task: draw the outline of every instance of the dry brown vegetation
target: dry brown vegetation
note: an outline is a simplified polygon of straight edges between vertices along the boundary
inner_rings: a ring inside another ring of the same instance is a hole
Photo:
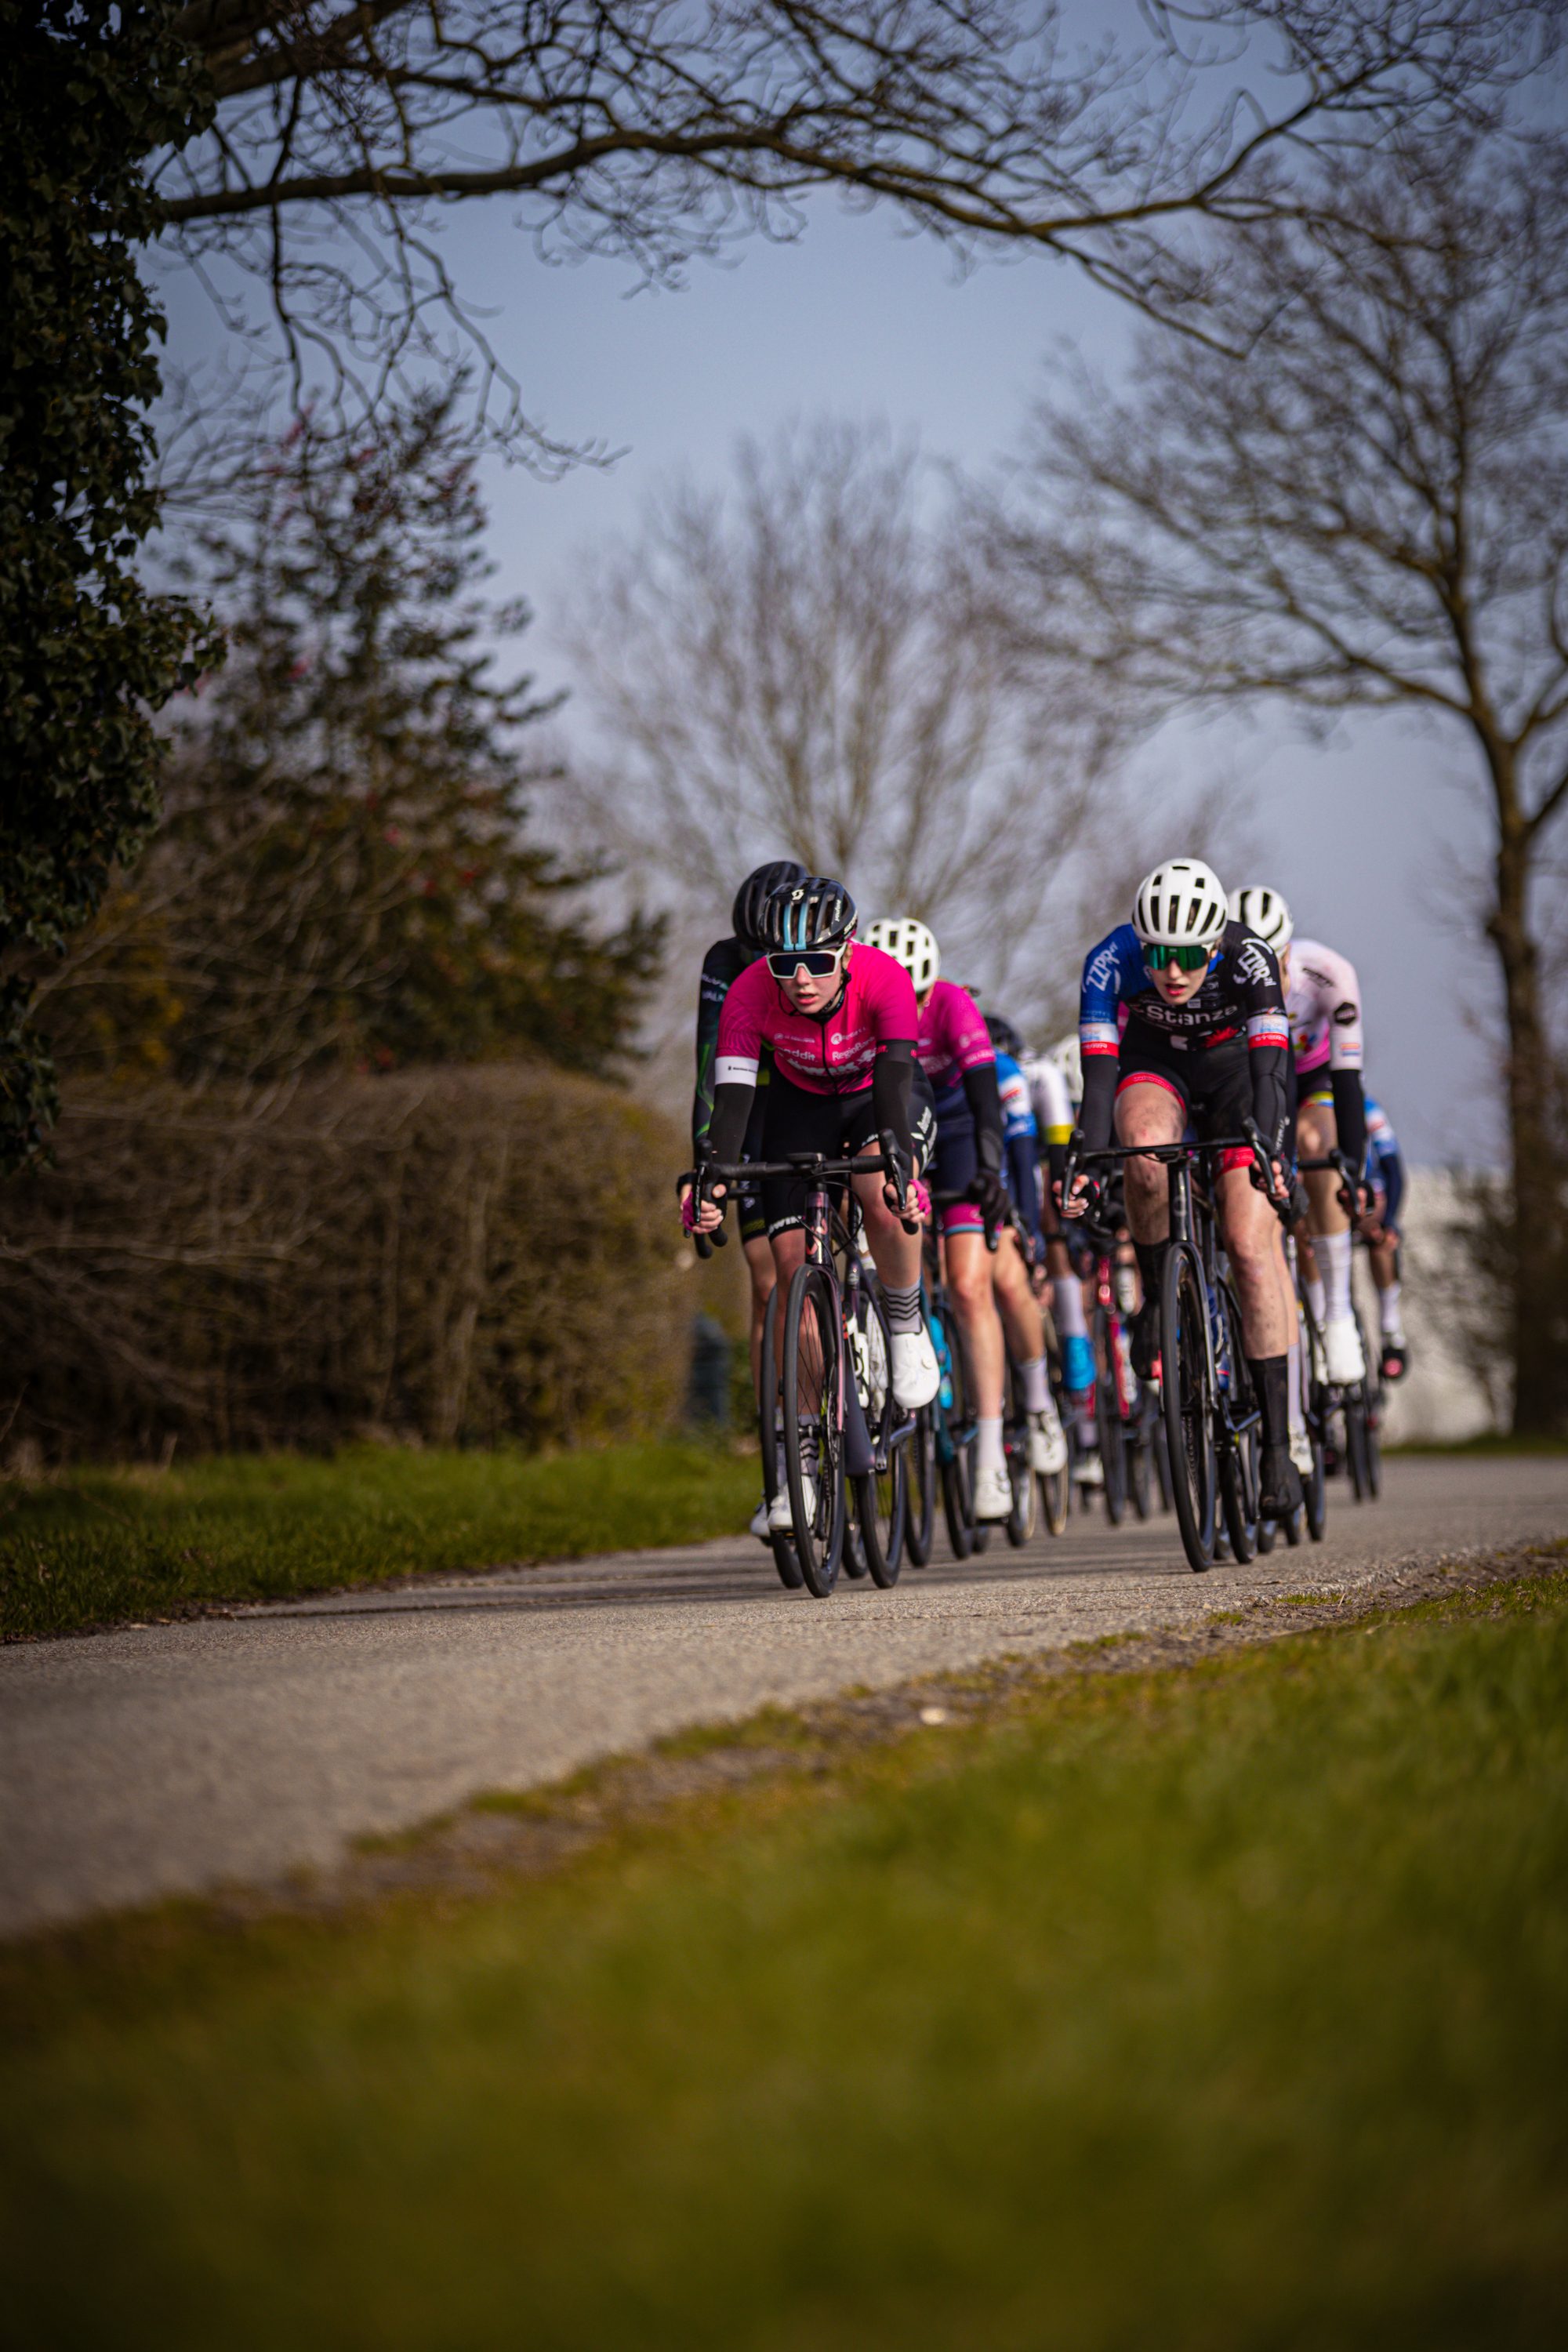
[[[614,1089],[541,1064],[513,1064],[322,1078],[269,1091],[127,1087],[75,1097],[57,1132],[57,1170],[16,1180],[0,1201],[0,1426],[8,1443],[56,1460],[88,1452],[165,1455],[173,1448],[321,1446],[370,1430],[429,1443],[570,1442],[605,1433],[643,1435],[668,1421],[684,1382],[689,1301],[681,1286],[667,1174],[682,1161],[676,1130]]]

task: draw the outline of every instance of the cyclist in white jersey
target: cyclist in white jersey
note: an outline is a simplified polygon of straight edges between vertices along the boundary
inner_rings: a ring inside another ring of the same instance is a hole
[[[1230,912],[1275,950],[1280,963],[1291,1034],[1300,1154],[1312,1159],[1340,1149],[1358,1176],[1365,1160],[1367,1132],[1362,1067],[1363,1048],[1359,980],[1349,961],[1316,941],[1297,938],[1289,908],[1279,892],[1256,884],[1231,894]],[[1362,1381],[1367,1369],[1351,1300],[1352,1220],[1341,1201],[1341,1180],[1333,1170],[1318,1170],[1305,1174],[1309,1204],[1307,1247],[1297,1243],[1310,1302],[1321,1325],[1327,1378],[1338,1385]]]

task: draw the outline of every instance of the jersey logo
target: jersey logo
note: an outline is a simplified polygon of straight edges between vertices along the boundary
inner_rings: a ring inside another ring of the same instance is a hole
[[[1267,984],[1271,977],[1265,951],[1255,943],[1249,942],[1237,957],[1237,970],[1240,977],[1255,984]]]
[[[1339,1003],[1334,1009],[1331,1017],[1335,1025],[1345,1027],[1354,1024],[1358,1017],[1358,1006],[1349,1000]]]

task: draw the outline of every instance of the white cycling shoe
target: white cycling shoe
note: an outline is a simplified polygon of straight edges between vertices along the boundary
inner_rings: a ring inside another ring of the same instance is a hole
[[[974,1515],[977,1521],[993,1523],[1005,1521],[1011,1516],[1013,1506],[1011,1484],[1005,1468],[991,1467],[976,1472],[974,1486]]]
[[[1075,1469],[1074,1475],[1079,1484],[1086,1486],[1099,1488],[1104,1486],[1104,1469],[1100,1454],[1096,1451],[1081,1456]]]
[[[795,1523],[787,1485],[781,1486],[768,1512],[768,1532],[793,1535]],[[816,1507],[816,1481],[810,1475],[803,1475],[804,1497],[808,1517],[814,1519]]]
[[[1029,1415],[1028,1459],[1031,1474],[1048,1476],[1055,1475],[1066,1466],[1068,1459],[1067,1439],[1053,1404],[1041,1412]]]
[[[1351,1385],[1365,1379],[1366,1367],[1358,1327],[1353,1318],[1348,1316],[1328,1319],[1323,1328],[1323,1349],[1328,1383],[1338,1386]]]
[[[749,1524],[749,1532],[763,1543],[767,1543],[770,1537],[770,1507],[765,1493],[760,1502]]]
[[[1310,1434],[1304,1425],[1292,1428],[1289,1433],[1289,1449],[1291,1461],[1305,1481],[1312,1476],[1313,1462]]]
[[[902,1332],[891,1334],[891,1382],[895,1401],[903,1410],[912,1412],[931,1402],[940,1385],[940,1370],[929,1334],[923,1326],[918,1332]]]

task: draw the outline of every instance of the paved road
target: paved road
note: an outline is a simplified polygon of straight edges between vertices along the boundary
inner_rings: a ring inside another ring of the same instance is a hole
[[[1168,1518],[1111,1531],[1098,1514],[1016,1553],[999,1542],[977,1563],[907,1572],[895,1592],[846,1584],[829,1604],[782,1591],[762,1549],[749,1539],[522,1570],[0,1651],[0,1931],[335,1860],[353,1833],[408,1826],[485,1787],[526,1787],[698,1720],[740,1717],[767,1702],[791,1703],[1115,1632],[1189,1623],[1248,1595],[1372,1585],[1406,1563],[1568,1532],[1568,1460],[1407,1460],[1389,1464],[1382,1503],[1358,1508],[1336,1488],[1327,1542],[1194,1578]]]

